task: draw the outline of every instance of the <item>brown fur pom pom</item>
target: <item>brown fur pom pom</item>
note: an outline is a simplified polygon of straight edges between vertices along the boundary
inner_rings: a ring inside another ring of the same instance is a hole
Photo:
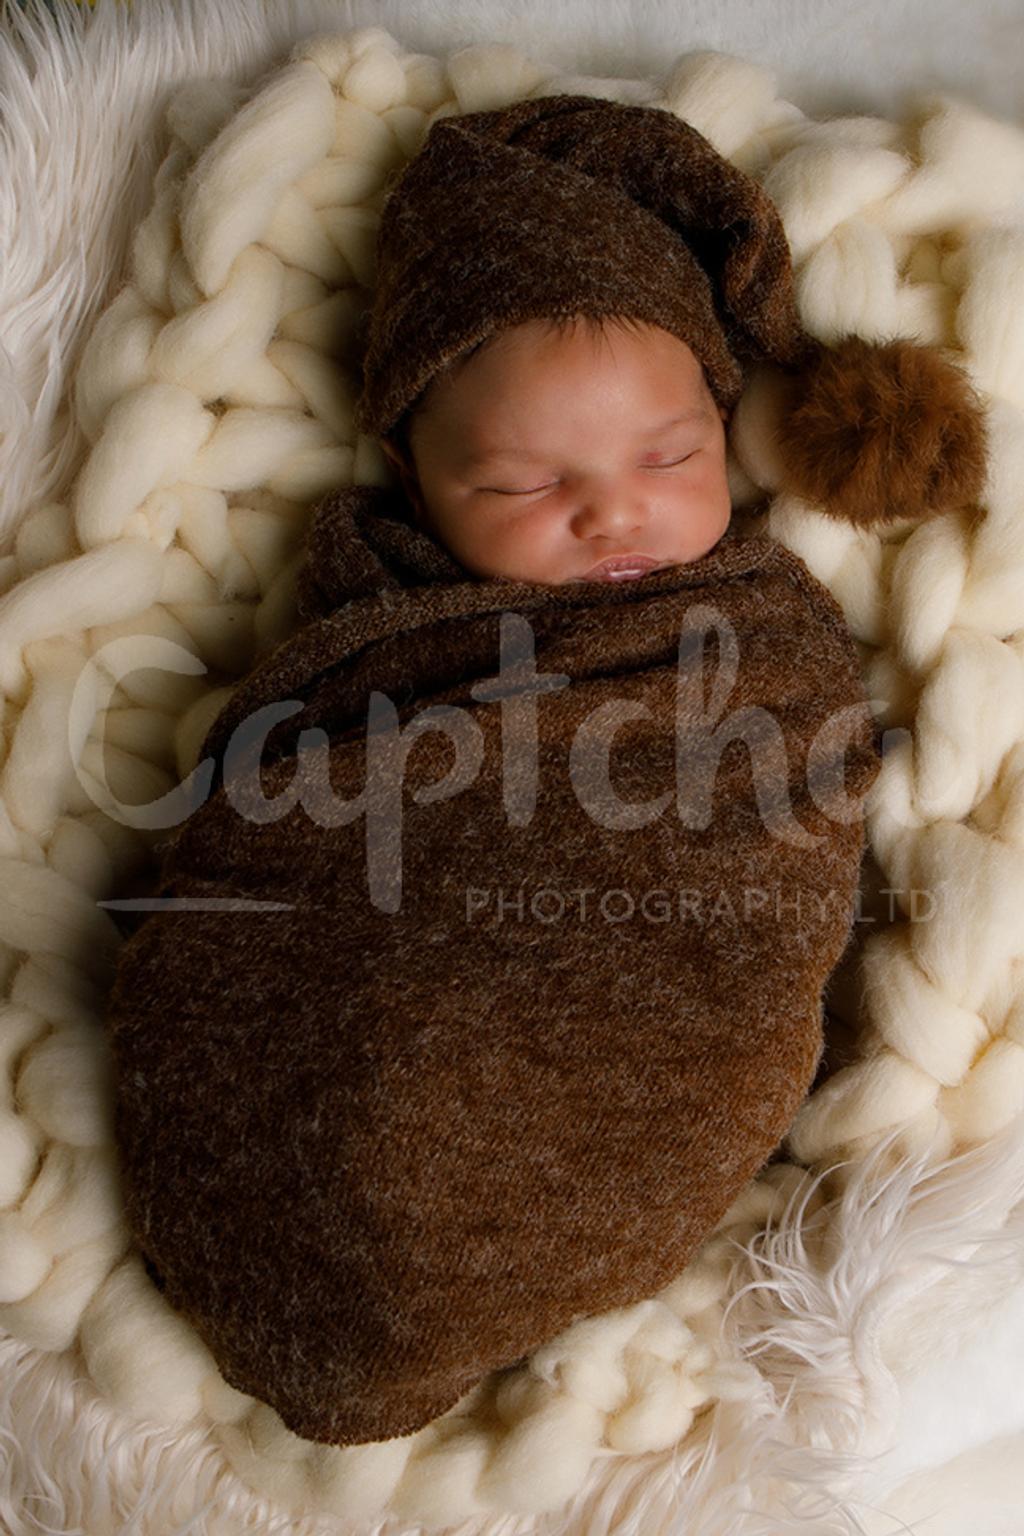
[[[966,373],[929,346],[901,339],[877,345],[852,334],[829,346],[817,346],[808,365],[792,380],[790,402],[777,434],[786,474],[785,487],[833,516],[863,527],[903,518],[920,518],[977,502],[984,482],[987,440],[983,406]]]

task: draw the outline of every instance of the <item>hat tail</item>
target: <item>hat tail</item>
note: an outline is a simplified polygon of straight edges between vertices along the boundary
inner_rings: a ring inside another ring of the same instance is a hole
[[[831,345],[818,344],[810,360],[789,380],[787,406],[776,432],[786,488],[835,517],[865,528],[905,518],[917,519],[977,503],[983,491],[987,454],[987,429],[983,403],[964,370],[946,359],[938,349],[901,338],[878,344],[850,334]]]

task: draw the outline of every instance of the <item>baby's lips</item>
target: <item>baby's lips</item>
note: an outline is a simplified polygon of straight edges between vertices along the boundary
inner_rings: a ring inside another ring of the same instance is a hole
[[[593,580],[616,580],[633,579],[647,574],[664,563],[652,557],[636,555],[630,556],[611,557],[595,566],[581,579],[586,581]]]

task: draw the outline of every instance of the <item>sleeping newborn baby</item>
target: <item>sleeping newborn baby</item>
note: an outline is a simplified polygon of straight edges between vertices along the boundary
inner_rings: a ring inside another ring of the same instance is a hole
[[[436,121],[421,150],[387,190],[357,424],[387,451],[397,484],[341,488],[315,508],[298,593],[299,627],[244,678],[205,738],[214,787],[167,848],[157,893],[177,903],[149,914],[123,946],[109,1010],[126,1215],[152,1280],[205,1341],[228,1383],[273,1407],[296,1434],[338,1446],[415,1434],[442,1415],[486,1406],[502,1375],[576,1320],[655,1295],[674,1280],[783,1139],[820,1066],[824,988],[850,938],[864,841],[862,804],[880,763],[854,642],[835,600],[793,553],[767,536],[739,537],[731,520],[724,433],[750,362],[777,364],[791,383],[778,441],[791,489],[862,525],[971,501],[984,463],[981,418],[957,369],[912,343],[817,345],[799,328],[782,225],[767,196],[673,114],[573,95]]]

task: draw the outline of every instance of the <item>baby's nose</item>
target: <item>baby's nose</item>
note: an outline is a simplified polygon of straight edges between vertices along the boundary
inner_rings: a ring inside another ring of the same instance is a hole
[[[589,537],[602,533],[620,537],[647,524],[648,514],[645,505],[636,498],[613,492],[593,493],[583,497],[574,521],[576,530],[580,535]]]

